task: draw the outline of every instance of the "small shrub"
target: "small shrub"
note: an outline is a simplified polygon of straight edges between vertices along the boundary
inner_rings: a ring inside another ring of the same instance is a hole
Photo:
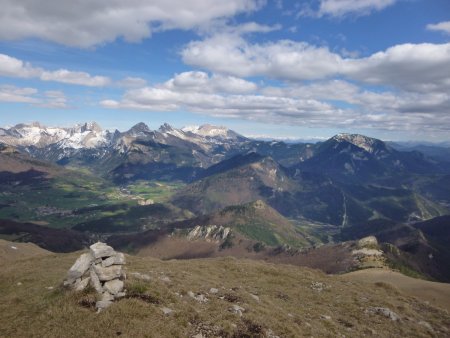
[[[253,251],[257,252],[257,253],[265,249],[265,247],[263,243],[259,242],[258,242],[254,244],[253,247]]]

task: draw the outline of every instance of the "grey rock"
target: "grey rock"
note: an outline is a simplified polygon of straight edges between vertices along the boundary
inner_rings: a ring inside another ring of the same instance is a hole
[[[245,310],[244,308],[236,304],[234,304],[230,309],[230,311],[234,313],[240,315],[238,316],[242,316],[242,314]]]
[[[160,276],[160,280],[164,282],[169,283],[171,282],[171,279],[170,278],[166,276],[162,276],[161,278]]]
[[[125,263],[125,257],[123,253],[116,253],[116,255],[109,257],[101,262],[103,267],[107,267],[113,265],[124,265]]]
[[[108,292],[104,292],[102,295],[101,300],[104,301],[112,301],[114,300],[114,296]]]
[[[381,315],[392,320],[393,321],[398,321],[400,318],[397,314],[388,308],[378,307],[371,307],[366,310],[366,313],[373,314]]]
[[[90,278],[91,286],[97,291],[95,292],[102,293],[103,291],[103,289],[99,279],[96,273],[92,267],[90,270]]]
[[[260,300],[259,296],[258,296],[254,294],[250,294],[252,298],[258,302],[260,302]]]
[[[126,293],[124,292],[121,292],[117,293],[115,296],[114,294],[115,299],[117,299],[122,298],[126,296]]]
[[[220,291],[216,288],[211,288],[209,291],[209,293],[214,294],[216,294]]]
[[[104,289],[113,295],[115,295],[123,290],[124,284],[124,282],[120,280],[116,279],[112,280],[105,282],[104,287]]]
[[[192,291],[188,291],[187,295],[192,298],[201,303],[205,303],[209,301],[208,300],[203,294],[195,295]]]
[[[324,287],[325,289],[325,284],[321,282],[312,282],[310,288],[315,291],[319,292],[323,291]]]
[[[74,290],[77,291],[81,291],[83,290],[89,285],[90,277],[86,277],[88,278],[81,279],[77,279],[76,283],[73,286]]]
[[[97,275],[100,281],[109,281],[114,279],[119,278],[122,276],[122,266],[120,265],[115,265],[107,267],[103,267],[96,265],[94,267],[95,272]]]
[[[113,256],[116,254],[115,253],[114,249],[106,244],[101,242],[98,242],[90,246],[90,251],[92,255],[95,259],[100,258]]]
[[[91,265],[93,258],[91,254],[89,253],[85,253],[80,256],[69,270],[67,274],[67,282],[70,284],[74,282],[77,279],[83,276],[88,270]]]
[[[165,307],[164,307],[161,309],[162,311],[165,315],[169,315],[173,313],[173,310],[169,308]]]

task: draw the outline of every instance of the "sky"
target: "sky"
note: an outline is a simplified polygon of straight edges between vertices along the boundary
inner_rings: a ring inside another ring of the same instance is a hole
[[[0,0],[0,127],[35,121],[52,126],[68,126],[86,121],[96,121],[106,129],[125,130],[142,121],[154,129],[165,122],[177,127],[206,124],[224,125],[246,136],[300,139],[324,139],[341,132],[358,133],[387,140],[403,141],[418,140],[437,142],[450,140],[450,0],[224,0],[86,0],[72,1],[50,0]]]

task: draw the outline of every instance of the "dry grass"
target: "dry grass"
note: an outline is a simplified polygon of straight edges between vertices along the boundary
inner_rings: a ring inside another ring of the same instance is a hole
[[[385,269],[367,269],[357,271],[343,275],[342,278],[354,281],[359,281],[368,283],[372,283],[378,286],[383,286],[389,288],[394,288],[407,295],[416,297],[429,302],[434,305],[450,311],[450,284],[427,281],[406,276],[400,273]]]
[[[450,315],[419,300],[404,295],[392,288],[364,284],[326,275],[313,270],[286,265],[276,265],[255,261],[226,258],[162,261],[156,259],[128,256],[127,264],[129,297],[116,303],[100,314],[96,314],[91,306],[96,296],[89,292],[74,294],[59,287],[66,272],[80,253],[42,256],[18,261],[14,264],[0,263],[0,337],[15,337],[188,337],[200,333],[208,337],[268,337],[272,334],[283,337],[387,336],[394,337],[449,336]],[[364,312],[368,307],[388,307],[402,318],[396,322],[381,316]],[[150,281],[137,280],[130,272],[139,272],[150,276]],[[235,304],[245,309],[242,316],[229,310]],[[195,296],[203,295],[209,300],[203,303],[189,296],[191,290]],[[169,316],[162,313],[163,306],[174,310]],[[321,291],[311,286],[315,282],[321,283]],[[218,288],[218,293],[210,293],[210,288]]]

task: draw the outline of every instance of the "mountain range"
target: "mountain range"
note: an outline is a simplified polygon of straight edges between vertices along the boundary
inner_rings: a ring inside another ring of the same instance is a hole
[[[46,228],[70,229],[82,234],[78,237],[62,231],[60,236],[80,238],[79,242],[70,244],[74,248],[82,247],[90,239],[109,238],[121,247],[150,249],[159,240],[168,236],[188,236],[195,228],[202,240],[206,241],[210,231],[218,231],[219,240],[213,251],[232,249],[229,254],[270,248],[275,253],[348,241],[374,234],[400,251],[390,258],[396,264],[428,278],[450,281],[450,271],[442,267],[450,253],[445,214],[450,214],[450,153],[448,148],[427,145],[427,151],[421,153],[419,144],[409,148],[357,134],[338,134],[323,142],[311,143],[290,143],[250,139],[224,127],[205,125],[178,129],[166,124],[153,131],[142,122],[123,132],[103,130],[96,122],[90,122],[68,128],[46,127],[38,123],[17,125],[9,128],[0,128],[0,219],[0,232],[8,239],[23,240],[38,237],[44,247],[58,250],[64,241],[44,244]],[[234,237],[219,237],[228,228]],[[183,239],[187,250],[193,247]]]

